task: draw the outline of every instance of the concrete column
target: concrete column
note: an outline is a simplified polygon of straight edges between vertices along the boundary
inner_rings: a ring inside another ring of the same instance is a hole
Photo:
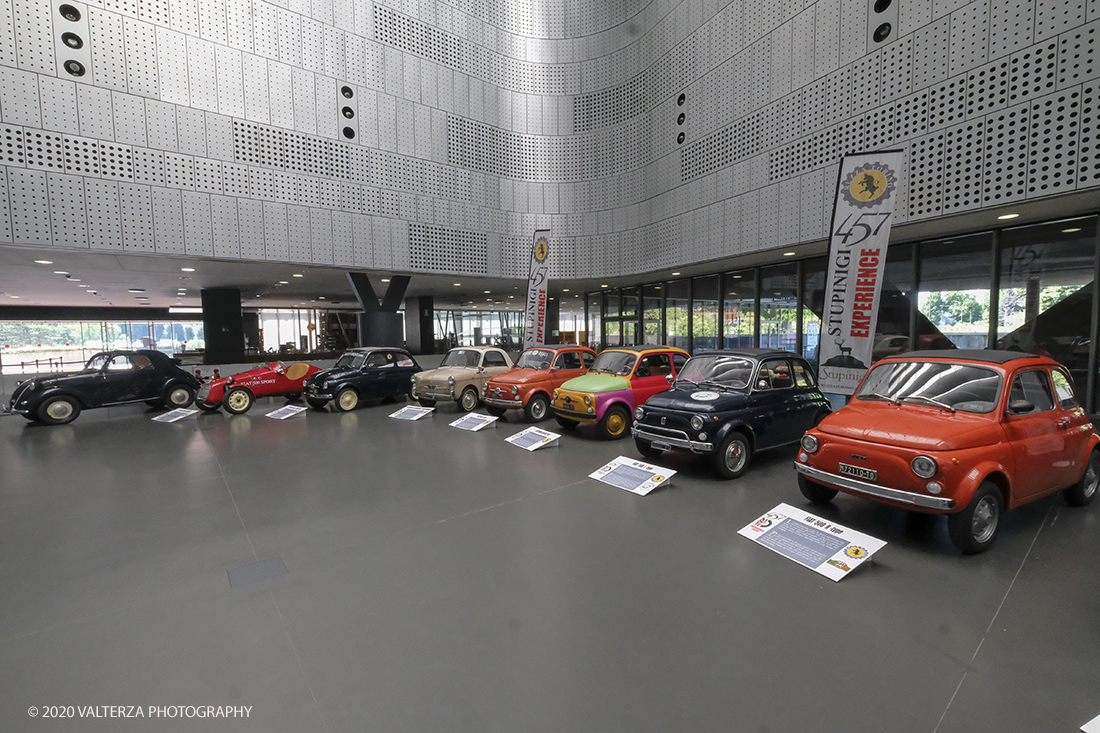
[[[420,296],[405,298],[405,323],[406,345],[412,354],[430,354],[434,352],[435,341],[434,328],[434,296]]]
[[[244,361],[244,341],[243,322],[239,288],[222,287],[218,288],[203,289],[200,294],[203,313],[206,364],[225,364],[240,363]]]

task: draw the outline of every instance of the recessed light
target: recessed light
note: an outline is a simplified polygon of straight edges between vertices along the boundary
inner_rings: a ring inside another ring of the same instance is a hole
[[[289,281],[279,281],[279,284],[289,284]]]
[[[53,264],[53,262],[52,261],[44,260],[35,260],[34,262],[38,264],[48,265],[49,264]]]
[[[390,279],[386,278],[384,278],[380,280],[382,281],[380,282],[386,283],[390,282]]]
[[[1081,228],[1069,228],[1067,229],[1063,229],[1062,232],[1065,233],[1072,233],[1081,231]]]
[[[461,283],[453,283],[454,286],[457,287],[461,286]]]
[[[88,290],[87,293],[95,295],[97,294],[97,291],[92,290]]]
[[[796,254],[796,252],[787,252],[782,254],[786,257],[789,256],[795,256]]]
[[[735,279],[739,279],[743,277],[742,275],[733,275],[732,278]]]
[[[681,272],[672,272],[671,275],[673,276],[677,276],[681,275]]]
[[[68,281],[77,283],[81,282],[81,280],[76,278],[68,278]],[[83,286],[81,287],[85,287],[87,286]]]
[[[10,295],[9,297],[13,299],[19,299],[19,296],[15,295]]]
[[[1020,214],[1013,213],[1001,215],[997,217],[1000,220],[1007,220],[1017,218]]]
[[[600,288],[607,288],[610,286],[606,284],[601,284]]]
[[[514,298],[516,296],[512,295],[507,296],[510,298]]]
[[[81,288],[86,288],[90,286],[82,284],[81,284],[77,286]]]
[[[325,300],[325,296],[318,296],[318,300]]]
[[[489,290],[485,290],[484,293],[486,294],[490,294],[491,291]]]
[[[54,271],[53,275],[54,274],[69,276],[69,273],[65,271]]]
[[[133,293],[142,293],[146,291],[143,289],[132,288],[128,290],[128,292]]]
[[[182,270],[180,271],[187,272],[194,272],[195,270],[194,268],[184,267],[180,269]]]

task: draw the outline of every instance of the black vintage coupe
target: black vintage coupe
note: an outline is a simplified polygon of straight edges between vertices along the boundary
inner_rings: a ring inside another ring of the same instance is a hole
[[[757,451],[797,443],[805,432],[830,412],[830,404],[818,388],[815,373],[801,356],[783,350],[742,348],[709,352],[691,358],[679,372],[671,388],[650,398],[645,404],[635,409],[633,431],[638,451],[651,460],[670,448],[684,449],[709,457],[716,471],[725,478],[738,478],[748,469],[751,455]]]
[[[321,409],[331,400],[338,411],[348,411],[354,409],[362,400],[412,395],[412,376],[422,370],[410,353],[402,349],[385,347],[366,347],[346,350],[334,367],[317,372],[306,379],[304,383],[306,400],[312,407]]]
[[[72,422],[85,409],[141,402],[160,407],[182,408],[190,405],[201,382],[165,354],[151,350],[101,352],[91,357],[81,372],[44,375],[20,383],[13,392],[8,409],[30,419],[56,425]]]

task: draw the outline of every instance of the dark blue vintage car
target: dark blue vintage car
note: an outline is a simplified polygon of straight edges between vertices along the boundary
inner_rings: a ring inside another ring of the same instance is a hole
[[[804,432],[830,412],[830,404],[818,388],[815,374],[805,359],[791,352],[770,349],[740,348],[708,352],[691,358],[679,373],[670,390],[655,395],[635,410],[633,432],[638,450],[645,458],[654,459],[666,450],[677,448],[708,456],[719,474],[726,478],[736,478],[744,474],[754,452],[799,442]]]
[[[365,347],[347,350],[339,359],[334,367],[317,372],[306,379],[304,383],[306,400],[312,407],[321,409],[331,400],[338,411],[348,411],[353,409],[363,400],[412,395],[412,375],[422,370],[410,353],[403,349],[386,347]]]

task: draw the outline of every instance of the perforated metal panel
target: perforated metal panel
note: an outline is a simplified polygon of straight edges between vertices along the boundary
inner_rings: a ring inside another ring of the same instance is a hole
[[[1058,88],[1064,88],[1100,76],[1100,19],[1061,35],[1059,40]]]
[[[77,110],[76,83],[51,77],[39,76],[41,107],[41,126],[48,130],[76,134],[80,133]]]
[[[237,218],[237,199],[214,195],[210,198],[214,256],[221,258],[230,258],[235,259],[240,257],[240,241]]]
[[[269,97],[267,65],[266,61],[246,53],[243,58],[245,117],[250,120],[266,123],[270,122],[270,101]]]
[[[219,108],[217,74],[215,56],[215,47],[213,43],[194,37],[187,37],[187,63],[189,87],[191,94],[191,105],[202,109],[217,112]]]
[[[950,17],[945,17],[915,32],[913,48],[913,78],[914,88],[922,88],[944,79],[949,75],[949,53]]]
[[[1030,133],[1028,166],[1029,174],[1027,192],[1029,198],[1046,195],[1057,192],[1074,190],[1076,186],[1078,134],[1079,136],[1081,94],[1079,88],[1071,88],[1035,101],[1030,106]]]
[[[226,10],[227,18],[231,19],[227,25],[228,42],[230,46],[250,53],[254,51],[253,40],[253,29],[251,0],[226,0]]]
[[[179,190],[155,187],[151,189],[156,252],[160,253],[181,254],[186,253],[183,225],[181,194]]]
[[[107,181],[88,178],[84,180],[87,221],[87,234],[88,246],[95,250],[119,250],[123,249],[122,216],[119,197],[119,183],[115,181]]]
[[[223,46],[228,44],[228,40],[226,8],[226,0],[198,0],[200,33],[202,38],[212,41]]]
[[[291,67],[272,61],[268,61],[268,87],[270,106],[270,120],[273,125],[289,129],[294,129],[295,121],[295,105],[294,100]]]
[[[178,107],[176,111],[177,117],[177,133],[180,152],[204,157],[207,155],[206,140],[205,115],[203,110],[183,107]]]
[[[53,4],[47,4],[33,0],[12,0],[15,23],[15,36],[19,66],[23,69],[53,75],[56,71],[52,34],[53,14]]]
[[[0,67],[0,111],[3,115],[3,121],[10,124],[26,125],[30,127],[41,127],[41,118],[38,83],[38,78],[35,74],[5,67]]]
[[[1084,23],[1086,16],[1086,0],[1035,0],[1035,41],[1041,41]]]
[[[178,136],[175,113],[176,109],[173,105],[153,100],[146,100],[146,120],[148,145],[154,149],[178,151]]]
[[[186,37],[182,34],[166,28],[158,27],[156,33],[158,67],[160,86],[160,100],[182,105],[189,105],[190,99],[187,64],[180,61],[187,58],[187,48]]]
[[[1008,89],[1008,102],[1012,104],[1039,96],[1055,90],[1057,81],[1058,45],[1056,41],[1048,41],[1011,56],[1010,69],[1011,74]]]
[[[166,185],[173,188],[194,189],[194,159],[190,156],[171,153],[165,153],[164,159]]]
[[[1030,0],[993,0],[990,30],[990,58],[997,58],[1030,45],[1033,41],[1034,19],[1034,3]]]
[[[11,0],[0,3],[0,65],[13,66],[17,65],[17,52],[15,40],[14,17]],[[6,198],[6,181],[0,180],[0,191]],[[8,223],[8,228],[4,230],[10,239],[10,219]],[[0,207],[1,212],[4,207]]]
[[[100,162],[100,170],[102,177],[124,181],[134,181],[134,175],[133,154],[131,146],[106,142],[101,142],[99,146]]]
[[[300,131],[316,135],[317,129],[317,118],[315,110],[316,102],[316,92],[314,75],[310,71],[299,69],[292,69],[293,97],[294,102],[293,113],[293,127]]]
[[[213,256],[214,254],[210,198],[208,194],[190,191],[182,191],[185,246],[188,255],[203,256]]]
[[[92,58],[92,69],[95,85],[121,91],[127,91],[127,80],[125,52],[124,20],[122,16],[91,7],[89,11],[90,31],[90,50]]]
[[[122,228],[124,249],[128,251],[143,252],[155,252],[151,188],[147,186],[124,184],[119,184],[120,210],[122,214]]]
[[[288,256],[290,261],[307,263],[312,261],[310,220],[309,209],[303,206],[288,206],[287,210],[289,237]]]
[[[263,207],[264,229],[264,240],[265,258],[272,261],[287,261],[289,257],[289,251],[287,221],[287,206],[281,203],[264,202]]]
[[[156,150],[135,147],[132,149],[134,164],[134,181],[140,183],[145,183],[164,186],[165,182],[164,152]]]
[[[988,206],[1019,199],[1025,196],[1030,113],[1029,105],[1023,104],[986,116],[986,131],[984,170],[983,205]]]
[[[49,196],[49,206],[53,245],[78,248],[88,247],[88,237],[83,184],[82,179],[78,176],[72,176],[56,173],[48,173],[47,177]]]
[[[127,86],[130,93],[146,97],[160,98],[160,79],[159,75],[156,30],[153,25],[130,18],[124,19]]]
[[[145,102],[142,98],[116,92],[112,96],[112,105],[114,113],[115,140],[121,143],[126,143],[144,146],[148,145],[145,112]]]
[[[928,218],[942,213],[943,193],[943,165],[946,133],[942,132],[917,138],[911,142],[909,163],[910,169],[908,218],[912,220]]]
[[[1081,118],[1078,158],[1078,188],[1100,185],[1100,84],[1093,82],[1082,85]]]
[[[948,128],[945,142],[943,200],[943,211],[947,213],[977,208],[982,202],[983,163],[986,153],[984,120],[978,119]]]
[[[263,202],[254,200],[238,199],[237,203],[240,240],[240,259],[265,260],[265,241]]]

